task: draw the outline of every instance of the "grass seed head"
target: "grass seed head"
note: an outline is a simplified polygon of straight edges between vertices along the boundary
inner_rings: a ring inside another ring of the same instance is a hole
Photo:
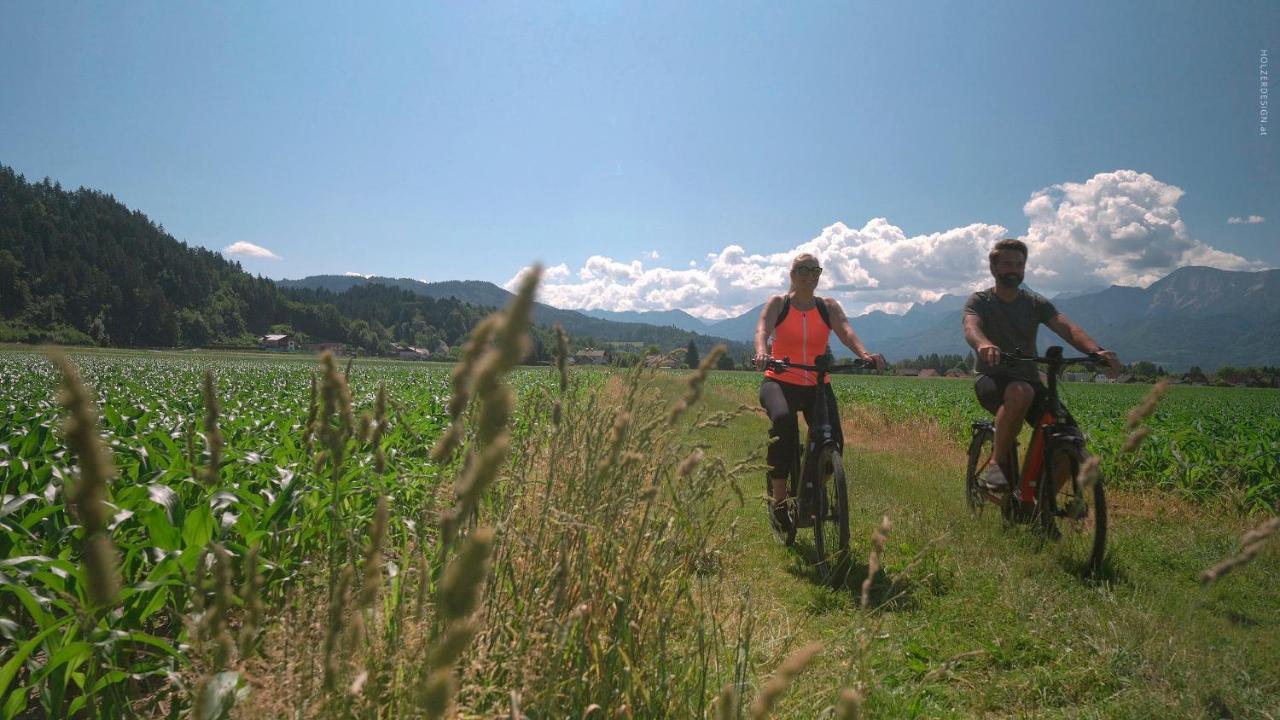
[[[764,685],[750,707],[749,716],[753,720],[762,720],[769,716],[777,702],[789,687],[792,682],[811,662],[822,649],[822,643],[813,642],[791,653],[777,669],[773,675]]]
[[[494,535],[492,529],[481,527],[472,531],[444,573],[441,589],[441,609],[445,620],[457,620],[469,617],[479,603],[480,590],[487,573],[487,564],[493,543]]]
[[[428,677],[421,692],[420,700],[421,708],[427,718],[431,719],[444,717],[452,704],[453,698],[456,692],[456,682],[452,668],[434,670]]]
[[[862,697],[858,692],[850,688],[845,688],[841,691],[835,707],[835,718],[838,720],[859,720],[861,713]]]
[[[381,442],[388,426],[388,422],[386,410],[387,402],[386,386],[385,381],[380,383],[375,401],[374,416],[374,425],[369,440],[374,450],[374,468],[376,473],[381,474],[386,471],[386,454]]]
[[[1280,517],[1274,517],[1262,523],[1259,527],[1244,534],[1241,539],[1242,549],[1237,555],[1226,559],[1201,573],[1200,580],[1202,584],[1212,583],[1230,572],[1251,562],[1260,552],[1269,538],[1280,530]]]
[[[881,556],[884,550],[892,524],[888,516],[884,514],[880,525],[872,534],[872,547],[869,557],[867,576],[862,585],[861,592],[860,607],[865,610],[870,606],[870,594],[874,579],[881,568]]]
[[[116,547],[105,533],[98,533],[86,538],[83,547],[83,560],[88,579],[87,588],[90,600],[96,607],[104,607],[114,605],[118,596],[120,584],[120,577]]]
[[[1132,430],[1137,427],[1143,420],[1151,415],[1170,387],[1169,379],[1161,379],[1156,383],[1140,403],[1128,412],[1126,424],[1127,429]]]
[[[443,634],[430,649],[427,659],[428,664],[432,669],[452,668],[462,656],[474,637],[478,629],[474,620],[468,618],[451,622]]]
[[[243,581],[241,595],[244,608],[244,618],[239,634],[238,650],[241,658],[249,657],[256,643],[257,633],[262,624],[265,607],[261,597],[261,591],[264,579],[258,569],[258,547],[251,547],[244,557],[242,564]]]
[[[64,355],[54,352],[49,356],[62,375],[60,402],[69,413],[64,428],[66,442],[77,458],[79,473],[73,487],[67,489],[68,499],[76,516],[83,528],[82,557],[88,579],[86,591],[91,602],[98,608],[114,604],[118,595],[120,580],[115,548],[107,532],[111,514],[107,502],[107,486],[115,472],[111,454],[99,436],[97,410],[89,391],[83,383],[75,366]]]
[[[204,475],[205,483],[212,488],[220,485],[220,473],[221,457],[224,441],[219,426],[220,404],[217,398],[216,386],[213,374],[211,369],[207,369],[204,374],[202,389],[205,411],[205,418],[204,425],[208,462]]]
[[[734,683],[726,683],[714,701],[714,711],[716,720],[737,720],[740,716],[740,695]]]
[[[389,507],[386,495],[378,497],[375,516],[370,528],[368,545],[366,549],[364,574],[357,602],[359,608],[368,608],[373,606],[382,583],[383,560],[383,551],[389,518]]]
[[[329,691],[335,687],[343,665],[343,656],[341,645],[347,606],[347,601],[354,578],[354,571],[350,565],[345,565],[341,571],[336,588],[329,606],[324,659],[324,687]]]
[[[560,394],[562,395],[568,390],[568,373],[567,369],[569,353],[569,339],[568,335],[560,324],[556,322],[555,329],[557,344],[555,352],[555,359],[560,381]]]
[[[689,476],[697,466],[701,463],[706,454],[700,449],[694,449],[680,464],[678,468],[678,475],[683,478]]]
[[[454,508],[449,509],[449,515],[441,514],[442,535],[446,538],[451,537],[455,529],[454,525],[469,518],[476,508],[480,498],[496,478],[509,452],[509,441],[505,435],[500,436],[476,455],[467,457],[469,461],[457,481],[455,488],[456,499]]]
[[[708,374],[715,366],[720,357],[726,352],[726,345],[718,344],[702,359],[697,369],[689,375],[686,381],[687,385],[685,395],[673,405],[668,416],[668,422],[673,423],[677,420],[693,405],[700,399],[705,381]]]

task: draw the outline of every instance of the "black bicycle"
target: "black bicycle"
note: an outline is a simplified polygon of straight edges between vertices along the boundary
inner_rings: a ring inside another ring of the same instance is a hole
[[[1089,457],[1083,432],[1058,396],[1058,379],[1065,366],[1075,363],[1105,364],[1106,360],[1096,353],[1084,357],[1064,358],[1062,347],[1052,346],[1042,357],[1018,352],[1002,354],[1002,362],[1029,361],[1047,366],[1047,397],[1042,414],[1036,421],[1024,465],[1019,469],[1016,442],[1006,466],[1015,473],[1005,491],[991,491],[980,482],[981,473],[993,462],[995,424],[990,418],[973,422],[966,477],[966,496],[971,510],[978,514],[988,502],[1000,505],[1005,523],[1032,523],[1037,525],[1044,537],[1056,541],[1070,561],[1077,563],[1085,574],[1093,574],[1102,566],[1105,550],[1107,518],[1102,476],[1099,472],[1080,473]]]
[[[815,359],[815,365],[794,364],[787,358],[766,361],[766,368],[779,372],[789,369],[805,370],[816,373],[816,388],[813,405],[807,416],[811,420],[802,459],[798,443],[788,486],[787,512],[790,522],[782,530],[771,522],[777,537],[788,546],[794,545],[798,527],[813,527],[818,573],[826,580],[830,580],[841,567],[847,557],[850,537],[847,480],[840,449],[836,443],[822,388],[825,384],[827,375],[844,370],[871,367],[866,361],[855,359],[851,364],[835,365],[833,356],[828,353]],[[772,522],[772,493],[771,482],[766,472],[766,490],[767,506]]]

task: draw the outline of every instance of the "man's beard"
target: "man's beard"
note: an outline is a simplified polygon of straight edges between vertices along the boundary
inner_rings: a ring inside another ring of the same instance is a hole
[[[1015,273],[1006,273],[997,277],[997,282],[1001,287],[1011,289],[1016,288],[1022,283],[1023,277]]]

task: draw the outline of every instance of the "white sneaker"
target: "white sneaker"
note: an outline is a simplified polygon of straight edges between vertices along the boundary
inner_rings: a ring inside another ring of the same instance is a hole
[[[996,492],[1002,492],[1008,489],[1008,481],[1000,467],[997,463],[992,463],[982,473],[979,480],[981,484],[989,490]]]

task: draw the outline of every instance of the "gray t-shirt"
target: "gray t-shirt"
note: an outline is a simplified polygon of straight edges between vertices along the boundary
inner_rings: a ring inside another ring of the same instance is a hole
[[[977,315],[982,323],[982,332],[1003,352],[1011,352],[1018,348],[1028,354],[1037,354],[1036,336],[1039,325],[1047,322],[1056,316],[1058,312],[1052,302],[1037,293],[1022,288],[1013,302],[1000,301],[992,288],[973,293],[965,303],[964,310],[965,315]],[[987,365],[979,358],[977,362],[977,372],[986,375],[1011,377],[1033,381],[1039,381],[1039,372],[1035,363],[1024,361],[1012,364]]]

